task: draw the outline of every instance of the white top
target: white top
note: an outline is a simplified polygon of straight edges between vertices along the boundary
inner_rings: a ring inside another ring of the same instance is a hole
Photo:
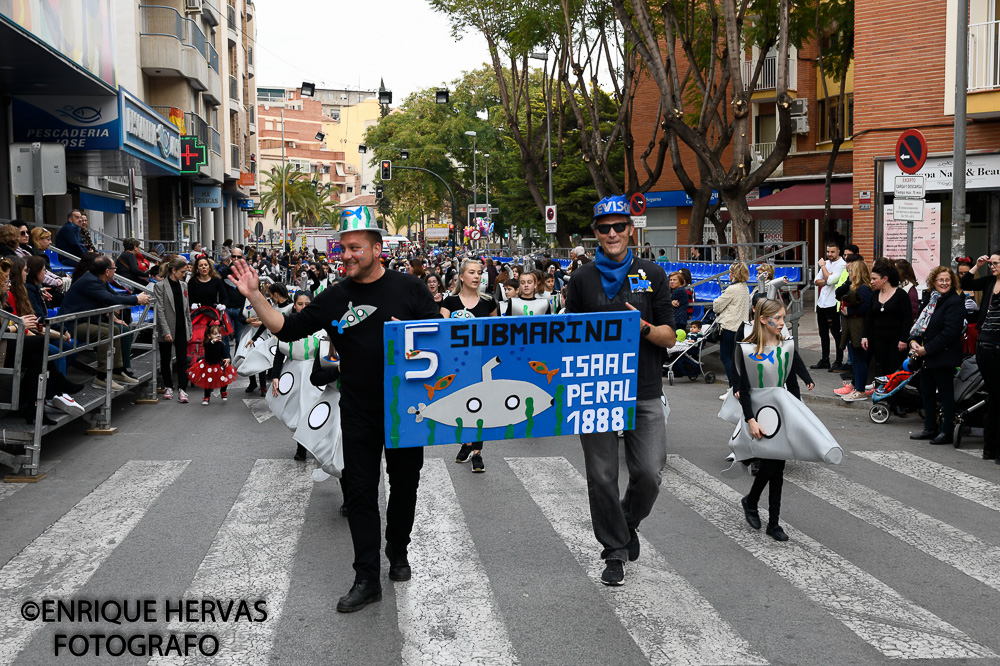
[[[838,258],[835,262],[828,264],[828,268],[830,275],[825,284],[821,289],[817,303],[817,307],[822,308],[834,307],[837,301],[835,294],[835,285],[838,280],[841,273],[846,267],[846,261],[842,258]],[[818,271],[817,277],[821,277],[822,273],[821,268]]]

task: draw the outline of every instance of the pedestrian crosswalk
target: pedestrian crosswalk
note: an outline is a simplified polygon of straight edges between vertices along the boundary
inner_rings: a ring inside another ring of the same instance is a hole
[[[732,567],[755,567],[759,579],[746,592],[766,597],[778,587],[786,598],[798,599],[820,618],[816,632],[843,633],[845,653],[818,661],[878,663],[890,659],[1000,660],[1000,637],[965,618],[948,614],[913,592],[904,566],[891,575],[858,554],[855,544],[823,529],[823,519],[852,521],[893,541],[894,547],[926,559],[939,576],[962,576],[992,608],[1000,606],[1000,520],[958,527],[935,515],[934,499],[957,498],[990,518],[1000,509],[1000,484],[990,480],[994,466],[948,465],[907,451],[856,451],[849,459],[852,469],[790,462],[786,470],[786,492],[797,488],[822,505],[824,514],[801,524],[795,512],[783,511],[783,523],[792,540],[781,544],[746,526],[739,503],[741,492],[683,456],[668,455],[658,512],[667,505],[684,507],[701,530],[670,534],[671,516],[655,521],[667,534],[640,533],[641,559],[628,565],[625,586],[613,589],[600,585],[600,547],[593,536],[585,475],[571,460],[560,456],[496,457],[490,475],[509,474],[508,492],[520,493],[543,517],[537,540],[568,555],[569,568],[531,557],[511,559],[517,566],[552,567],[546,574],[558,579],[587,581],[588,612],[605,616],[605,631],[618,634],[652,665],[784,663],[780,642],[763,641],[747,619],[730,609],[721,588],[732,583],[696,575],[672,561],[676,554],[664,545],[680,539],[705,539],[705,562],[727,557]],[[411,665],[466,664],[501,665],[544,663],[525,643],[517,605],[504,595],[505,579],[519,574],[480,552],[477,536],[483,528],[516,530],[518,525],[478,525],[468,520],[467,504],[500,504],[511,498],[491,496],[482,483],[459,483],[455,475],[466,469],[429,455],[422,471],[413,537],[408,553],[414,576],[408,583],[383,583],[386,598],[377,608],[342,618],[318,618],[313,625],[348,627],[354,642],[393,645],[384,662]],[[274,653],[290,623],[310,614],[290,592],[303,534],[312,519],[309,509],[318,494],[307,467],[290,460],[260,459],[251,466],[221,525],[215,523],[199,564],[182,584],[184,599],[265,599],[267,622],[226,622],[211,627],[224,648],[215,656],[155,657],[149,663],[266,664],[278,660]],[[134,461],[123,464],[0,568],[0,665],[40,661],[52,651],[33,639],[44,625],[22,619],[22,603],[36,598],[72,599],[156,509],[157,501],[180,487],[190,460]],[[900,479],[933,497],[918,509],[896,497]],[[580,600],[562,597],[547,605],[550,612],[573,615]],[[166,632],[205,632],[205,627],[176,621],[161,627]],[[349,561],[322,562],[326,568],[349,571]],[[613,656],[595,655],[595,662],[612,663]],[[15,496],[0,493],[0,509]],[[328,592],[333,598],[347,591],[338,586]],[[549,618],[537,617],[530,622],[542,627]]]

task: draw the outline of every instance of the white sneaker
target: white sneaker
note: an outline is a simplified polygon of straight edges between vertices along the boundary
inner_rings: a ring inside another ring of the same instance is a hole
[[[178,390],[178,402],[185,404],[189,402],[188,393],[184,390]]]
[[[169,388],[169,387],[164,390],[163,395],[163,399],[166,400],[171,400],[173,396],[173,392],[172,388]]]
[[[71,397],[66,394],[60,394],[53,398],[52,403],[54,407],[64,412],[73,416],[82,416],[85,412],[84,408]]]
[[[873,391],[875,387],[875,384],[873,383],[865,386],[865,390],[866,392],[871,391]]]
[[[735,454],[736,453],[732,452],[726,457],[726,461],[730,462],[734,462],[735,460]]]
[[[720,400],[725,401],[728,395],[728,393],[726,393],[719,396],[719,398]]]

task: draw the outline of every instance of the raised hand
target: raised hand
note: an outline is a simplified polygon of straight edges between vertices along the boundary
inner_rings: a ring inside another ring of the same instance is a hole
[[[231,267],[230,278],[237,288],[240,293],[245,297],[249,297],[259,289],[259,276],[256,270],[243,259],[240,259],[232,263]]]

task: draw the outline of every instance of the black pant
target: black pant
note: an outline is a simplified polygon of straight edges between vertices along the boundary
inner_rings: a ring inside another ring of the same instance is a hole
[[[829,361],[830,357],[830,346],[829,335],[833,335],[836,351],[836,363],[841,364],[843,360],[843,348],[841,344],[841,326],[840,315],[835,305],[830,307],[817,309],[817,318],[818,330],[821,341],[821,360]]]
[[[389,481],[385,539],[393,545],[396,552],[406,552],[414,520],[417,490],[423,461],[423,447],[386,449],[381,413],[363,414],[362,409],[341,403],[341,411],[344,453],[343,489],[355,554],[354,568],[356,581],[367,580],[378,581],[380,576],[381,523],[378,497],[381,473],[381,457],[385,448],[386,468]]]
[[[769,515],[768,526],[778,526],[779,519],[783,478],[783,471],[785,467],[785,461],[773,459],[759,459],[759,468],[747,498],[748,504],[752,507],[756,507],[764,489],[765,485],[769,485]]]
[[[1000,345],[994,345],[980,341],[977,346],[976,357],[979,369],[985,382],[985,387],[989,396],[984,422],[984,454],[993,454],[1000,453],[1000,408]]]
[[[172,342],[167,342],[159,338],[159,347],[161,382],[164,387],[173,387],[173,376],[171,370],[171,351],[173,350],[176,356],[174,364],[174,370],[177,375],[177,390],[187,390],[188,386],[187,372],[188,368],[188,358],[187,351],[188,341],[184,335],[175,333]]]
[[[954,392],[954,381],[955,371],[953,366],[942,368],[924,368],[920,374],[921,379],[920,388],[924,411],[924,429],[930,432],[941,431],[950,434],[953,426],[955,405]],[[940,424],[937,419],[937,393],[940,393],[941,405]]]

